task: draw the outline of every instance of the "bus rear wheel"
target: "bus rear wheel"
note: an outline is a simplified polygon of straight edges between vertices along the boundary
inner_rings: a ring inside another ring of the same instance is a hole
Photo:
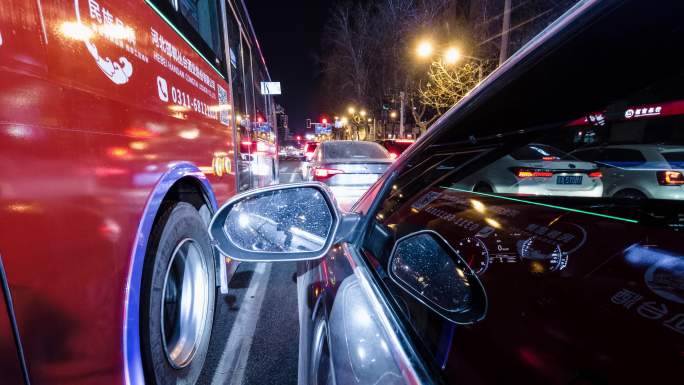
[[[209,345],[214,314],[216,290],[213,255],[205,224],[195,206],[179,201],[164,210],[152,232],[143,274],[143,289],[141,295],[141,347],[147,381],[158,385],[167,384],[195,384],[204,365]]]

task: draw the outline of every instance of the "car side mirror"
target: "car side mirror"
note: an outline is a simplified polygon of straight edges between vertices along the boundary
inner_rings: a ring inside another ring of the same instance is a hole
[[[452,322],[459,324],[470,324],[484,319],[487,309],[487,300],[483,285],[477,276],[459,254],[436,232],[429,230],[425,230],[410,234],[397,240],[390,256],[388,270],[390,279],[398,286],[439,315]]]
[[[316,182],[274,186],[253,190],[236,196],[230,200],[216,213],[209,226],[209,233],[215,245],[222,254],[238,261],[257,262],[295,261],[318,259],[325,255],[334,243],[345,240],[354,230],[360,218],[357,214],[341,212],[330,192],[325,185]]]

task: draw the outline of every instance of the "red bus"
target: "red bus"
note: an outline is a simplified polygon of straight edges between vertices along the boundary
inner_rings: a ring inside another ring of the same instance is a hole
[[[0,279],[2,286],[0,313],[0,384],[19,384],[29,380],[35,384],[142,384],[195,383],[205,360],[218,290],[224,290],[235,263],[219,258],[204,230],[217,205],[236,193],[243,178],[252,180],[249,166],[241,176],[239,145],[240,136],[253,136],[250,129],[275,120],[270,98],[259,95],[257,84],[270,79],[243,2],[236,0],[3,0],[0,4],[0,160],[4,164],[0,176]],[[274,182],[275,171],[271,178],[257,178],[262,185]],[[264,136],[275,144],[275,133]]]

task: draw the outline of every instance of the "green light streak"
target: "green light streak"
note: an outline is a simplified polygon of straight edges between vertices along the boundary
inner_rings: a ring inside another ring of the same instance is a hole
[[[493,194],[471,191],[444,186],[440,186],[441,188],[461,192],[505,200],[533,205],[555,209],[570,212],[605,218],[637,224],[639,221],[632,219],[624,218],[598,213],[577,209],[559,206],[526,200],[504,196]]]
[[[208,60],[193,44],[165,15],[149,0],[145,0],[146,3],[167,23],[187,44],[215,71],[221,78],[225,79],[224,75],[215,67],[215,65]]]

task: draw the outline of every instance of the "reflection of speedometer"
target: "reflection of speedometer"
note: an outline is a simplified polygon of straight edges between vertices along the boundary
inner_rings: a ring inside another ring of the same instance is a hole
[[[480,239],[470,237],[459,241],[456,248],[460,256],[466,261],[469,266],[476,274],[480,274],[484,272],[488,266],[489,262],[489,253],[484,243]]]
[[[522,242],[520,253],[524,262],[529,265],[531,273],[541,273],[557,271],[564,269],[567,265],[568,261],[568,254],[563,252],[557,243],[547,241],[535,236],[533,236]]]

